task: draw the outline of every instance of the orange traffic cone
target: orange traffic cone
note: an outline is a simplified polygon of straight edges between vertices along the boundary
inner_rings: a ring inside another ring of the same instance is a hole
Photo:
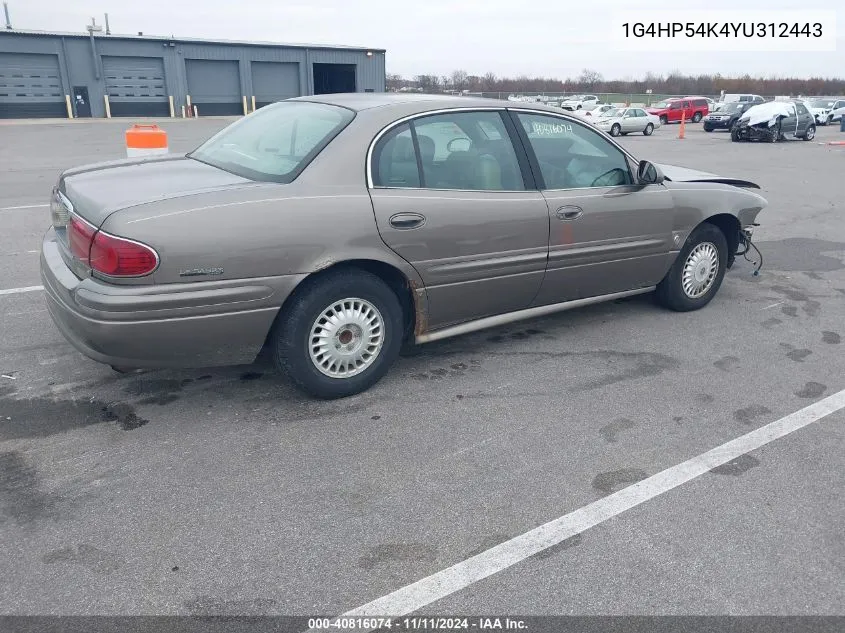
[[[678,139],[684,139],[685,137],[685,114],[686,113],[682,112],[682,117],[679,130]]]

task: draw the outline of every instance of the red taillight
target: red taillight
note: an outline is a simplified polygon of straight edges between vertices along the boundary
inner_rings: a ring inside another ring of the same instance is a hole
[[[86,264],[89,264],[89,259],[90,247],[97,229],[75,216],[71,216],[68,225],[67,232],[70,249],[73,256]]]
[[[90,250],[90,265],[93,270],[112,276],[139,276],[151,273],[156,268],[158,259],[156,253],[149,247],[139,243],[98,232],[94,237]]]
[[[157,254],[148,246],[101,232],[76,216],[72,216],[68,225],[68,240],[73,256],[92,268],[93,270],[109,276],[142,276],[150,273],[156,268],[158,261]]]

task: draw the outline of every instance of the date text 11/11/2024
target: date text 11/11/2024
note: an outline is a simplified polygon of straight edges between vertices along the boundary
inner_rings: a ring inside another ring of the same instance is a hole
[[[469,618],[465,617],[421,617],[392,618],[366,617],[310,618],[308,625],[310,630],[359,631],[385,630],[390,631],[440,631],[463,630],[508,630],[515,631],[528,629],[527,623],[523,620],[510,618],[488,617]]]
[[[685,22],[670,22],[634,23],[626,22],[621,25],[624,32],[624,38],[647,38],[725,38],[729,39],[754,38],[821,38],[823,34],[823,25],[819,22],[809,23],[741,22],[707,23]]]

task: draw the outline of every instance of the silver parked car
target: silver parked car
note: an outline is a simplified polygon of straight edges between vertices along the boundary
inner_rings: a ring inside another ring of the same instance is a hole
[[[481,99],[394,94],[351,94],[296,98],[267,106],[227,127],[190,154],[110,162],[67,170],[61,175],[51,203],[52,224],[43,241],[41,272],[50,313],[65,337],[85,355],[116,368],[197,367],[252,362],[264,346],[299,387],[318,397],[341,397],[368,389],[388,371],[404,341],[423,343],[521,319],[651,291],[662,305],[677,311],[700,309],[712,299],[737,253],[750,245],[751,227],[766,203],[749,182],[642,161],[578,118],[547,106]]]
[[[634,132],[643,134],[647,136],[651,135],[656,128],[661,127],[660,117],[648,113],[642,108],[629,107],[609,109],[591,121],[598,128],[615,136],[625,135]]]

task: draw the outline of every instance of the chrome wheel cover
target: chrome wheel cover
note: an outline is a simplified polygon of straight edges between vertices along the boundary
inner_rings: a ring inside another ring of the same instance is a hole
[[[684,264],[681,280],[684,293],[691,299],[697,299],[706,294],[713,287],[719,268],[719,258],[718,251],[715,245],[709,242],[705,242],[697,245],[689,254]]]
[[[384,341],[384,321],[378,309],[368,301],[358,298],[347,298],[333,303],[322,311],[309,330],[308,348],[310,357],[315,367],[323,374],[332,378],[349,378],[363,372],[373,364],[381,351]]]

